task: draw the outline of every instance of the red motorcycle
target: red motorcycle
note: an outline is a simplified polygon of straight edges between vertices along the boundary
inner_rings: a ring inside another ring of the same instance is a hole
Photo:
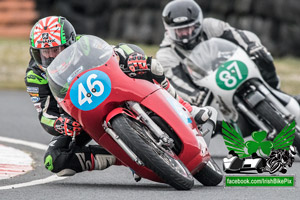
[[[100,145],[120,160],[124,166],[130,167],[139,176],[153,181],[166,183],[179,190],[187,190],[192,188],[194,184],[193,176],[204,185],[218,185],[221,181],[223,176],[219,168],[211,158],[206,144],[189,112],[166,91],[159,86],[145,80],[130,78],[120,69],[118,59],[111,46],[101,39],[94,36],[84,36],[75,43],[60,53],[48,68],[47,73],[50,88],[60,106],[82,125],[83,129]]]

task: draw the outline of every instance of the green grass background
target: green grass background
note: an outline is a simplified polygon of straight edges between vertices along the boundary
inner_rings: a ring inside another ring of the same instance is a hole
[[[30,58],[29,51],[29,41],[24,39],[0,39],[0,90],[25,90],[24,78],[26,69]],[[300,94],[300,58],[287,57],[283,58],[275,58],[275,63],[278,74],[281,80],[281,89],[287,93],[292,94]],[[145,51],[148,56],[155,56],[156,52],[158,49],[158,45],[151,45],[137,44]],[[107,40],[110,44],[114,45],[118,44],[118,41],[113,41]]]

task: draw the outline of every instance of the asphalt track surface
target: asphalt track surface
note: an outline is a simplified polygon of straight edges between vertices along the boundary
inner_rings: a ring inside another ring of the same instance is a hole
[[[133,180],[130,170],[124,167],[112,167],[103,171],[84,172],[64,179],[55,179],[52,173],[46,170],[43,165],[43,161],[44,149],[51,138],[41,127],[37,119],[37,114],[33,106],[27,93],[19,91],[0,91],[0,136],[3,138],[11,138],[36,143],[39,148],[26,145],[0,141],[0,144],[18,149],[30,154],[34,161],[33,166],[34,169],[26,174],[7,179],[0,180],[0,200],[24,199],[28,199],[32,200],[37,199],[49,200],[58,199],[107,199],[111,200],[116,199],[130,199],[134,200],[147,199],[168,199],[177,200],[188,199],[188,200],[197,199],[299,199],[300,193],[300,159],[297,157],[293,167],[288,169],[287,175],[295,175],[295,187],[224,187],[223,183],[216,187],[204,187],[195,180],[195,186],[189,191],[177,191],[165,184],[157,183],[143,179],[137,183]],[[226,156],[227,152],[223,141],[221,137],[217,136],[211,141],[210,150],[217,163],[222,167],[222,159]]]

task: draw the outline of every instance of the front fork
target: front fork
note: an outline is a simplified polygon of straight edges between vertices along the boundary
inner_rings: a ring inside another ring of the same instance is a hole
[[[163,146],[161,145],[167,146],[171,148],[174,146],[174,142],[172,138],[171,138],[164,132],[161,129],[148,115],[141,107],[140,104],[132,101],[128,101],[127,104],[130,109],[131,110],[136,114],[138,119],[142,121],[154,134],[159,140],[159,143],[156,144],[161,147]]]
[[[273,105],[275,106],[278,111],[282,114],[284,118],[290,122],[294,120],[296,118],[295,117],[289,110],[284,107],[281,103],[264,85],[259,83],[253,82],[255,89],[254,90],[254,95],[249,95],[245,98],[247,98],[248,105],[252,108],[253,108],[260,102],[265,99]],[[276,134],[276,130],[269,127],[258,118],[258,116],[245,106],[243,101],[238,97],[234,95],[234,100],[236,104],[240,111],[250,119],[261,129],[267,132],[271,135]],[[300,129],[297,125],[296,128],[299,132]]]
[[[298,114],[294,115],[292,111],[282,105],[282,103],[271,93],[269,89],[262,84],[255,82],[254,83],[255,85],[260,92],[265,96],[267,100],[273,104],[288,122],[290,123],[295,120],[296,124],[296,126],[295,126],[297,131],[300,132],[300,127],[298,126],[299,120],[299,105],[296,101],[296,100],[291,97],[292,98],[290,101],[292,105],[291,108],[297,111],[298,111]]]
[[[262,130],[266,131],[268,133],[273,134],[273,131],[269,130],[271,129],[265,125],[257,116],[257,115],[247,108],[244,104],[244,102],[237,97],[235,95],[234,100],[235,102],[240,111],[246,116],[255,124]]]
[[[127,105],[131,111],[132,110],[136,115],[136,120],[141,120],[152,132],[159,139],[158,142],[149,134],[146,135],[153,141],[151,142],[155,143],[161,150],[165,151],[165,148],[162,146],[171,148],[174,146],[174,142],[172,138],[170,138],[167,134],[163,132],[160,128],[145,112],[138,103],[131,101],[127,101]],[[102,125],[106,133],[108,133],[114,140],[127,154],[131,159],[139,165],[143,165],[143,163],[135,154],[120,138],[117,134],[110,126],[109,122],[104,121]],[[130,117],[134,117],[132,116],[130,115]]]
[[[137,156],[121,139],[114,131],[114,130],[110,128],[106,122],[105,120],[102,126],[107,134],[108,133],[113,139],[126,153],[131,159],[139,165],[141,166],[144,165],[143,163]]]

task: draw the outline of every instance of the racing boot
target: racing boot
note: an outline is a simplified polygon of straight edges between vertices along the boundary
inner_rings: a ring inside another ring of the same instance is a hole
[[[95,167],[90,170],[103,170],[107,168],[116,163],[116,157],[112,155],[104,149],[101,147],[97,145],[90,145],[89,147],[91,151],[91,157],[94,157],[94,166],[91,167]],[[93,159],[92,160],[93,162]]]
[[[197,124],[203,124],[212,116],[212,112],[208,107],[204,107],[200,108],[201,107],[192,106],[192,111],[190,112],[194,119]]]
[[[82,171],[101,170],[105,169],[112,165],[116,164],[117,160],[116,158],[100,146],[96,145],[85,146],[71,145],[71,137],[63,135],[55,136],[50,143],[48,148],[45,154],[44,161],[45,167],[50,171],[57,174],[59,176],[71,176]]]
[[[198,128],[201,132],[204,139],[207,145],[209,146],[211,138],[215,135],[217,120],[217,112],[215,108],[208,106],[200,108],[195,106],[192,106],[193,110],[192,109],[191,114],[194,118],[198,126]]]
[[[66,168],[62,170],[60,170],[57,174],[57,176],[72,176],[77,173],[85,171],[99,170],[103,170],[107,168],[116,163],[116,157],[112,155],[101,147],[96,145],[91,145],[88,147],[83,147],[78,150],[74,154],[70,154],[69,157],[70,158],[69,162],[72,162],[72,164],[65,164]],[[68,162],[67,160],[66,158],[65,162]],[[66,165],[69,165],[68,168]]]
[[[217,111],[212,107],[208,106],[200,108],[200,107],[195,106],[191,106],[188,102],[184,101],[181,97],[178,96],[179,100],[178,98],[179,103],[183,105],[191,114],[195,121],[198,125],[203,124],[211,117],[214,112],[215,118],[217,115]],[[214,125],[216,122],[215,120]]]

